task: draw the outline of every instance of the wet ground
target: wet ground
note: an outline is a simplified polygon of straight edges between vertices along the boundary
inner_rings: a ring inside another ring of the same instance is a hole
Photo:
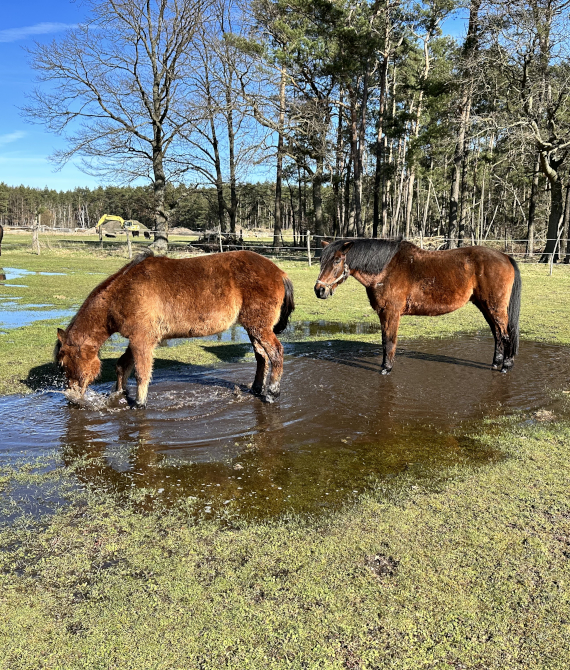
[[[464,336],[455,338],[404,342],[399,347],[395,369],[389,377],[380,375],[381,353],[379,346],[335,340],[314,343],[310,353],[296,353],[293,344],[288,347],[280,401],[270,406],[246,392],[254,374],[254,363],[243,363],[199,371],[181,364],[177,369],[157,372],[151,385],[147,410],[130,410],[124,398],[95,396],[92,405],[82,408],[71,406],[61,393],[49,392],[23,397],[0,397],[0,456],[5,462],[22,458],[31,460],[56,450],[68,465],[81,456],[88,459],[76,471],[80,484],[122,491],[139,488],[165,503],[190,498],[199,513],[214,514],[225,508],[249,516],[263,517],[283,512],[315,512],[339,506],[377,481],[387,481],[402,470],[424,478],[448,465],[486,462],[501,456],[485,448],[473,436],[482,418],[520,411],[532,411],[551,406],[551,391],[565,389],[570,371],[570,353],[567,348],[524,341],[513,371],[507,375],[490,371],[493,347],[491,337]],[[110,392],[110,384],[93,387],[99,395]]]
[[[28,304],[22,305],[15,301],[21,300],[20,296],[1,295],[0,300],[0,331],[25,326],[39,320],[69,317],[73,316],[77,310],[65,309],[54,309],[53,304]],[[0,287],[26,288],[24,284],[11,284],[10,281],[31,275],[64,276],[66,273],[36,272],[15,268],[0,268]]]

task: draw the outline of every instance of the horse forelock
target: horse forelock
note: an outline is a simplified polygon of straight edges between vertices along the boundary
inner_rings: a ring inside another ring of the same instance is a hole
[[[333,242],[328,245],[323,249],[321,257],[321,268],[325,267],[346,242],[353,242],[353,244],[348,250],[346,254],[346,260],[351,270],[358,270],[372,274],[379,274],[392,259],[399,249],[402,242],[402,238],[392,239],[370,239],[366,238],[353,240],[345,239],[340,239]]]

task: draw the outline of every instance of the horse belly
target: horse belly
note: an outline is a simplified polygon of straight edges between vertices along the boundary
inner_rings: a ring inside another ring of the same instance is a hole
[[[221,305],[211,305],[210,308],[192,309],[186,312],[176,319],[174,323],[169,323],[169,331],[178,331],[173,335],[169,333],[169,337],[200,337],[212,335],[225,331],[233,325],[236,321],[240,310],[236,306],[220,304]],[[180,332],[184,333],[182,336]]]
[[[406,302],[406,308],[403,314],[425,316],[437,316],[446,314],[454,311],[465,305],[472,295],[472,287],[445,286],[437,285],[434,281],[428,279],[421,282],[419,287],[412,290]]]

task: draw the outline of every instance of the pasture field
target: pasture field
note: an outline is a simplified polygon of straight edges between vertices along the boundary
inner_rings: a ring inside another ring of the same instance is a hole
[[[549,410],[488,418],[471,427],[471,439],[502,456],[484,465],[447,467],[424,481],[403,472],[388,483],[380,481],[342,509],[317,516],[286,515],[263,521],[245,519],[231,510],[214,520],[194,514],[191,500],[171,507],[145,507],[134,489],[129,501],[101,489],[73,486],[74,471],[82,467],[80,460],[53,469],[41,462],[0,466],[0,511],[9,514],[12,492],[26,487],[61,486],[66,502],[55,514],[39,519],[24,514],[0,528],[0,668],[165,669],[271,668],[318,669],[564,669],[570,657],[570,410],[565,392],[559,392]],[[50,305],[62,310],[75,310],[93,287],[125,262],[124,251],[58,249],[55,242],[37,258],[26,249],[30,238],[3,250],[0,266],[53,274],[28,274],[0,284],[0,301],[10,299],[21,305]],[[521,340],[570,345],[570,268],[558,265],[550,277],[546,265],[521,265],[523,290]],[[68,317],[0,331],[0,394],[30,393],[53,378],[52,354],[56,326]],[[318,268],[291,261],[280,263],[294,281],[296,302],[293,322],[377,323],[361,286],[352,279],[329,301],[318,301],[312,291]],[[399,339],[448,336],[488,329],[476,308],[469,307],[439,318],[403,317]],[[168,367],[173,360],[199,366],[244,359],[250,346],[195,342],[156,350],[156,367]],[[334,335],[347,343],[378,342],[380,333]],[[111,379],[116,352],[103,351],[104,378]],[[297,346],[315,349],[327,335],[308,335]]]

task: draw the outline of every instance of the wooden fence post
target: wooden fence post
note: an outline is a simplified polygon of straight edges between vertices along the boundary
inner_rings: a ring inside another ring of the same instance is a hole
[[[39,223],[36,217],[36,221],[34,222],[32,236],[32,250],[38,255],[40,255],[40,247],[38,234],[39,232]]]

